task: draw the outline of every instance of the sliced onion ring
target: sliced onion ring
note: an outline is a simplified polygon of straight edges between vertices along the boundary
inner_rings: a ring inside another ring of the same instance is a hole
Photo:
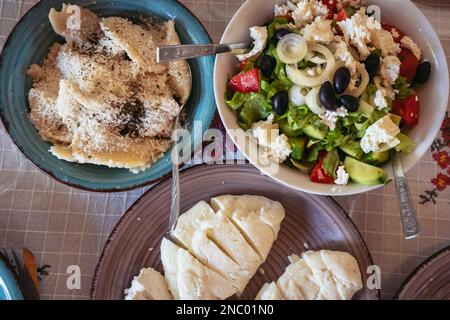
[[[344,93],[347,95],[351,95],[358,98],[359,97],[363,94],[369,84],[370,80],[370,77],[366,69],[363,64],[359,63],[356,63],[356,67],[358,71],[361,75],[361,82],[358,88],[352,90],[348,90]]]
[[[304,38],[299,35],[294,33],[290,33],[285,36],[278,42],[277,49],[277,54],[280,60],[284,63],[289,64],[293,64],[297,63],[302,60],[303,60],[307,53],[308,47],[307,43]]]
[[[299,70],[296,64],[290,64],[286,65],[286,73],[289,79],[295,84],[299,86],[306,87],[314,87],[319,86],[328,80],[330,76],[335,69],[336,60],[330,50],[324,46],[319,44],[308,44],[309,50],[321,53],[326,59],[326,65],[325,69],[319,76],[315,77],[310,76],[303,70]]]
[[[306,103],[308,107],[313,113],[318,115],[323,114],[327,110],[321,106],[319,99],[320,86],[318,86],[314,88],[307,94],[306,99]]]

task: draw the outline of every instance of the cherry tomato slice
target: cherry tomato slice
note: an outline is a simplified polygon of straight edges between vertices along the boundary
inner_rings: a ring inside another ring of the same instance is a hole
[[[414,127],[418,124],[419,120],[420,110],[420,101],[417,95],[414,94],[405,99],[398,99],[393,102],[392,110],[396,114],[400,115],[405,125],[410,128]]]
[[[419,66],[419,62],[415,55],[408,49],[404,48],[402,48],[402,49],[398,56],[401,62],[400,70],[400,74],[402,77],[406,77],[408,81],[408,83],[411,83],[416,74],[418,66]]]
[[[326,152],[321,152],[319,156],[319,160],[315,167],[313,169],[310,174],[310,179],[312,182],[324,184],[334,184],[334,178],[327,173],[323,167],[324,160],[326,155]]]

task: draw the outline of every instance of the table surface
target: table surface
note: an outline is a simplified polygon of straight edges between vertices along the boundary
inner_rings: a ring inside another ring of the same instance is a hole
[[[0,245],[19,249],[26,246],[34,252],[42,272],[41,289],[43,299],[89,299],[91,280],[105,241],[118,220],[131,204],[139,198],[149,187],[127,192],[108,194],[91,193],[74,189],[56,182],[42,173],[31,163],[20,154],[0,123]],[[405,241],[402,236],[397,201],[393,184],[375,191],[360,195],[336,199],[347,211],[358,227],[366,241],[376,264],[382,269],[382,297],[391,298],[406,276],[428,257],[440,249],[450,245],[450,184],[450,140],[450,119],[447,114],[446,122],[428,154],[407,174],[410,186],[422,225],[422,234],[418,239]],[[227,23],[244,0],[186,0],[182,2],[198,16],[209,32],[214,41],[218,42]],[[450,54],[450,0],[424,0],[415,2],[429,19],[439,35],[448,58]],[[0,0],[0,49],[17,21],[38,0]],[[80,266],[82,277],[80,290],[69,290],[66,285],[67,269],[71,264]]]

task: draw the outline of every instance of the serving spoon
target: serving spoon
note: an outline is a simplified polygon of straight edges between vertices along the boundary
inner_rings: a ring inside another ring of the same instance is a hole
[[[400,208],[401,221],[405,239],[413,239],[419,236],[420,232],[420,227],[416,211],[412,199],[404,172],[400,159],[400,155],[395,150],[390,152],[391,154],[393,171],[398,197]]]
[[[161,46],[157,48],[157,62],[160,63],[172,61],[177,60],[188,59],[205,56],[228,52],[235,54],[245,54],[253,47],[253,43],[233,43],[231,44],[217,44],[195,45],[181,45]]]

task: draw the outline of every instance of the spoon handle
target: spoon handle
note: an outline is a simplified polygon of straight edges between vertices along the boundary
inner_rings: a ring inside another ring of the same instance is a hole
[[[190,59],[193,58],[227,52],[238,50],[250,49],[252,43],[237,43],[235,44],[218,44],[196,45],[181,45],[165,46],[161,46],[157,48],[157,62],[160,63],[176,60]]]
[[[398,195],[399,199],[401,219],[405,239],[413,239],[417,237],[420,233],[420,227],[417,215],[410,192],[407,181],[405,177],[401,162],[400,161],[399,156],[395,151],[392,154],[393,161],[392,161],[394,177]]]

